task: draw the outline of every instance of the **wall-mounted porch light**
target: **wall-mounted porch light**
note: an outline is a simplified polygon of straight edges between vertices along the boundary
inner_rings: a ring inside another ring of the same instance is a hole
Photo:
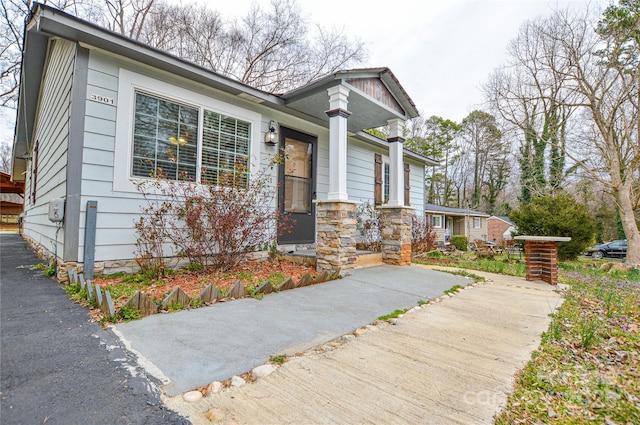
[[[265,138],[264,140],[266,145],[273,146],[276,144],[278,136],[277,131],[278,123],[273,120],[272,119],[269,123],[269,131],[265,133]]]

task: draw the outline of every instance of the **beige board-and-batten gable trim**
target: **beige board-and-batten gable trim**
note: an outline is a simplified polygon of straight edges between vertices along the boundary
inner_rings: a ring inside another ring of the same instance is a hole
[[[401,114],[405,113],[403,109],[384,83],[378,78],[363,78],[359,79],[346,79],[345,82],[357,88],[369,96],[385,105],[391,109]]]

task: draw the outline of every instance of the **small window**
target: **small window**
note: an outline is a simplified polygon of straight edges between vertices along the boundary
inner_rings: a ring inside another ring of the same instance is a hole
[[[390,166],[388,161],[384,156],[383,159],[384,170],[383,177],[383,203],[388,203],[390,195]]]
[[[433,215],[435,216],[431,216],[431,223],[434,228],[442,228],[443,226],[443,217],[439,215]]]
[[[474,229],[478,229],[482,227],[482,219],[477,217],[474,217],[473,220],[473,227]]]

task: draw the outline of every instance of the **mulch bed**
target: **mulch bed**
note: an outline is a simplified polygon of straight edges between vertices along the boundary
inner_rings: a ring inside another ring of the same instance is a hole
[[[157,280],[153,283],[144,286],[139,289],[152,299],[160,300],[176,287],[180,287],[189,297],[197,296],[210,282],[222,290],[228,290],[239,279],[245,286],[253,284],[257,286],[277,274],[283,275],[285,281],[290,276],[296,283],[305,274],[315,275],[317,271],[313,267],[281,259],[242,262],[232,269],[225,272],[192,272],[181,270],[172,275]],[[98,277],[92,281],[97,284],[104,290],[110,290],[110,287],[120,284],[123,279],[122,275],[111,278],[104,278]],[[129,296],[124,296],[113,300],[116,310],[128,300]]]

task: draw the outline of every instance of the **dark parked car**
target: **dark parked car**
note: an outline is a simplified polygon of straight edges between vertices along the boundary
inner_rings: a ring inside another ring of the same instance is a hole
[[[627,240],[615,240],[610,242],[602,244],[597,245],[589,249],[587,255],[592,257],[595,259],[600,259],[605,257],[616,258],[625,258],[627,254]]]

